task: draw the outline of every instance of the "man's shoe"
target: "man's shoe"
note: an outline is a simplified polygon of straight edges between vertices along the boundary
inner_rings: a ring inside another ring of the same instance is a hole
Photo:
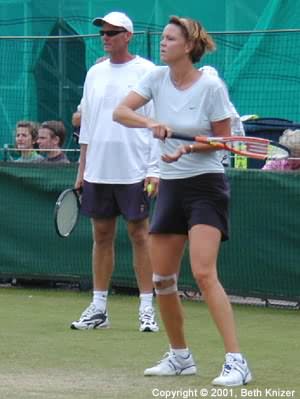
[[[155,313],[153,308],[149,306],[147,306],[143,311],[139,313],[139,320],[140,324],[139,331],[142,332],[158,332],[159,328],[155,320]]]
[[[187,357],[184,357],[174,354],[171,349],[170,352],[167,352],[161,361],[155,366],[151,368],[145,369],[144,376],[168,376],[187,375],[191,375],[196,374],[197,370],[196,366],[191,353],[189,353]]]
[[[237,386],[244,385],[248,383],[252,380],[252,376],[245,359],[240,360],[235,358],[232,354],[228,353],[225,357],[225,362],[222,368],[221,374],[212,381],[212,385],[229,386]]]
[[[72,322],[71,326],[69,327],[72,329],[80,330],[91,329],[107,328],[109,327],[109,323],[107,311],[103,312],[103,311],[97,309],[93,303],[91,303],[88,308],[84,311],[80,317],[81,318],[77,321]]]

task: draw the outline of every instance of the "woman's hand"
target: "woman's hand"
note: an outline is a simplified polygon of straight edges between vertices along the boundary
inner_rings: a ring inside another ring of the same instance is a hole
[[[166,138],[171,137],[172,133],[171,129],[167,126],[158,122],[153,121],[149,121],[149,122],[146,127],[153,131],[152,132],[154,137],[164,141]]]
[[[161,158],[164,162],[171,163],[177,161],[182,155],[190,153],[191,151],[186,148],[190,148],[189,147],[182,145],[184,146],[180,146],[174,153],[170,154],[163,154]]]

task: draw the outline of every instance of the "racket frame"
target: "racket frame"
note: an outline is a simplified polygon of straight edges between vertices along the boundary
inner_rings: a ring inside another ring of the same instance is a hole
[[[61,192],[56,201],[54,209],[54,222],[55,230],[59,237],[64,238],[68,238],[70,235],[74,230],[77,224],[79,218],[81,203],[80,199],[81,189],[68,188]],[[59,211],[61,208],[62,203],[64,199],[71,191],[74,195],[75,200],[76,199],[77,208],[77,212],[75,220],[72,227],[69,231],[69,232],[64,234],[60,231],[58,223],[58,219]]]
[[[236,154],[251,158],[263,160],[267,160],[274,159],[278,160],[285,159],[289,158],[291,154],[289,149],[285,146],[277,142],[265,138],[261,138],[248,136],[238,136],[218,137],[196,136],[189,136],[179,133],[173,133],[170,138],[184,140],[189,141],[193,141],[214,146],[221,150],[225,150]],[[250,144],[265,145],[266,147],[270,145],[281,149],[286,152],[286,156],[276,157],[268,156],[267,153],[257,153],[250,151],[245,150],[232,147],[226,143],[233,143],[235,142],[248,143]]]

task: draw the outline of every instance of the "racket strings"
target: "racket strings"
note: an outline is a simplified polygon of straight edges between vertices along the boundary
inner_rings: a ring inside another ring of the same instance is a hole
[[[57,215],[57,224],[58,228],[62,235],[68,235],[75,225],[77,221],[78,215],[78,204],[76,196],[71,192],[66,196],[65,196],[58,210]]]
[[[288,151],[283,148],[270,144],[268,147],[268,154],[267,152],[268,159],[280,160],[281,159],[286,159],[290,156],[289,155]]]
[[[237,141],[239,142],[231,142],[232,147],[230,148],[243,152],[247,156],[259,159],[286,159],[289,154],[285,149],[278,146],[274,145],[267,141],[265,142],[260,142],[254,141],[256,142]]]
[[[229,147],[234,150],[241,151],[250,154],[267,155],[269,150],[268,147],[268,143],[247,142],[245,141],[237,141],[230,143],[226,143],[228,147]]]
[[[269,150],[269,146],[268,143],[247,143],[246,146],[246,150],[251,153],[251,152],[253,153],[264,154],[268,154]]]

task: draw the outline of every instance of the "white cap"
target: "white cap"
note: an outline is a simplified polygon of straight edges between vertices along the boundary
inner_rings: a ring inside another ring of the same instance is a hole
[[[127,30],[127,31],[132,33],[134,32],[133,25],[132,21],[130,19],[126,14],[119,12],[112,12],[102,17],[98,17],[93,20],[92,23],[97,26],[102,26],[105,22],[114,26],[118,27],[122,27]]]

